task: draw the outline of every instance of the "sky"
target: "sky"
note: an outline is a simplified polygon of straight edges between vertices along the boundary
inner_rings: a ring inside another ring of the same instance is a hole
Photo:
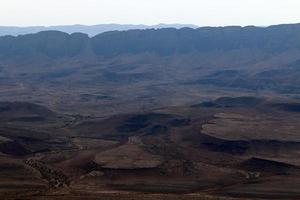
[[[194,24],[200,26],[253,25],[263,26],[286,23],[300,23],[300,0],[0,0],[0,26],[30,26],[41,25],[45,26],[56,25],[60,25],[83,24],[88,25],[113,23],[126,24],[144,24],[151,25],[161,23],[175,23]]]

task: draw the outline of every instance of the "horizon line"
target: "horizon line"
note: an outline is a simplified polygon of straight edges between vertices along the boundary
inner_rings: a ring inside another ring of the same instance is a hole
[[[12,27],[21,28],[41,27],[47,28],[65,26],[85,26],[89,27],[103,25],[110,25],[129,26],[147,26],[152,27],[150,26],[169,25],[181,25],[194,26],[198,28],[207,27],[247,27],[251,26],[258,27],[267,27],[279,25],[293,25],[300,24],[300,22],[296,22],[292,23],[286,22],[288,23],[282,23],[263,25],[247,24],[249,25],[234,24],[228,25],[230,24],[218,25],[201,25],[190,23],[158,23],[154,24],[128,23],[109,23],[89,24],[84,24],[78,23],[70,24],[66,24],[46,25],[0,25],[0,27],[9,27],[14,28]]]

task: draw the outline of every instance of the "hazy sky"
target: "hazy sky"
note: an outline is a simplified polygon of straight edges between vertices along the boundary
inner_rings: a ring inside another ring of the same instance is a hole
[[[235,25],[267,25],[285,23],[295,23],[300,22],[300,0],[0,0],[0,25],[16,25],[20,26],[37,25],[81,24],[121,23],[142,24],[173,23],[189,23],[196,24],[200,26]]]

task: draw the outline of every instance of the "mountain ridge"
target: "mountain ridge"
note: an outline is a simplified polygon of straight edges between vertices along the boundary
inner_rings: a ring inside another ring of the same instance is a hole
[[[198,26],[191,24],[163,24],[163,23],[155,25],[132,24],[115,24],[110,24],[87,25],[76,24],[72,25],[41,26],[27,26],[23,27],[19,26],[0,26],[0,36],[10,35],[14,36],[27,34],[36,33],[41,31],[45,31],[54,30],[65,32],[70,34],[78,32],[84,33],[89,35],[90,36],[94,36],[101,33],[109,31],[117,31],[137,29],[149,29],[156,28],[154,29],[167,28],[172,28],[170,27],[177,28],[187,27],[194,28],[198,28]]]
[[[173,28],[139,30],[117,31],[111,31],[103,33],[90,37],[86,34],[82,33],[74,33],[70,34],[59,31],[44,31],[33,34],[29,34],[18,36],[4,36],[0,37],[0,56],[5,59],[7,57],[19,55],[24,56],[33,51],[45,54],[50,57],[72,57],[78,55],[88,45],[90,45],[94,54],[98,56],[116,56],[122,54],[135,54],[148,52],[163,55],[183,54],[192,52],[225,51],[240,49],[255,49],[267,52],[273,53],[285,51],[289,49],[299,49],[300,43],[300,24],[288,24],[284,25],[269,26],[265,28],[249,26],[245,27],[234,26],[224,27],[204,27],[196,29],[188,28],[177,29]]]
[[[251,95],[289,95],[299,99],[300,85],[300,24],[271,26],[265,28],[252,26],[244,27],[207,27],[196,29],[187,28],[177,29],[173,28],[106,32],[93,37],[80,33],[69,34],[57,31],[49,31],[19,36],[6,36],[0,37],[0,80],[3,91],[3,101],[15,100],[17,95],[32,102],[41,102],[55,110],[72,111],[76,105],[82,106],[81,112],[92,113],[98,109],[109,114],[113,112],[127,112],[170,105],[170,98],[172,105],[195,104],[199,101],[199,96],[206,98],[217,97],[225,92],[229,96],[236,94]],[[69,107],[64,104],[65,101],[73,102]],[[50,99],[55,98],[57,103],[53,104]],[[111,110],[110,105],[120,105]]]

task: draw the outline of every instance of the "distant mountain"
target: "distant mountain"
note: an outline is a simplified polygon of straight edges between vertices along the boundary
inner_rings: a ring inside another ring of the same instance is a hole
[[[34,100],[49,105],[54,105],[44,100],[54,98],[50,91],[55,92],[55,102],[76,102],[88,106],[91,112],[96,108],[103,111],[108,108],[105,104],[120,105],[114,109],[118,111],[138,110],[150,107],[169,105],[171,98],[174,104],[181,103],[193,103],[198,102],[199,95],[209,95],[215,96],[226,91],[236,94],[260,93],[265,94],[273,93],[283,95],[299,96],[300,90],[300,24],[289,24],[266,27],[241,27],[237,26],[225,27],[183,28],[179,29],[171,28],[121,31],[111,31],[99,34],[93,37],[80,33],[70,34],[58,31],[45,31],[37,33],[18,36],[0,36],[0,84],[3,89],[3,100],[9,100],[18,98]],[[67,105],[58,103],[61,109],[68,110]],[[103,107],[99,107],[99,102],[103,103]],[[112,109],[105,112],[111,113]]]
[[[90,36],[94,36],[101,33],[109,31],[123,31],[135,29],[150,29],[173,28],[177,28],[177,29],[185,27],[194,28],[199,28],[195,25],[189,24],[161,24],[149,26],[147,25],[143,25],[123,24],[101,24],[97,25],[90,25],[92,26],[84,25],[73,25],[47,26],[49,27],[41,26],[22,27],[8,26],[0,26],[0,36],[10,35],[14,36],[27,34],[40,32],[41,31],[47,31],[51,30],[65,32],[69,34],[76,33],[78,32],[87,34]]]
[[[230,27],[205,27],[196,29],[188,28],[175,29],[175,28],[152,29],[142,30],[116,31],[107,32],[91,37],[82,33],[76,33],[70,34],[58,31],[44,31],[34,34],[21,35],[16,37],[12,36],[4,36],[0,37],[0,58],[4,59],[18,57],[33,57],[36,55],[44,55],[51,58],[58,58],[80,56],[80,54],[88,49],[94,56],[107,57],[112,57],[120,55],[132,54],[153,53],[162,56],[168,56],[178,54],[220,52],[221,50],[225,54],[231,51],[247,50],[250,51],[276,54],[291,50],[300,50],[300,24],[292,24],[290,25],[284,25],[272,26],[265,28],[251,26],[245,27],[234,26]]]

